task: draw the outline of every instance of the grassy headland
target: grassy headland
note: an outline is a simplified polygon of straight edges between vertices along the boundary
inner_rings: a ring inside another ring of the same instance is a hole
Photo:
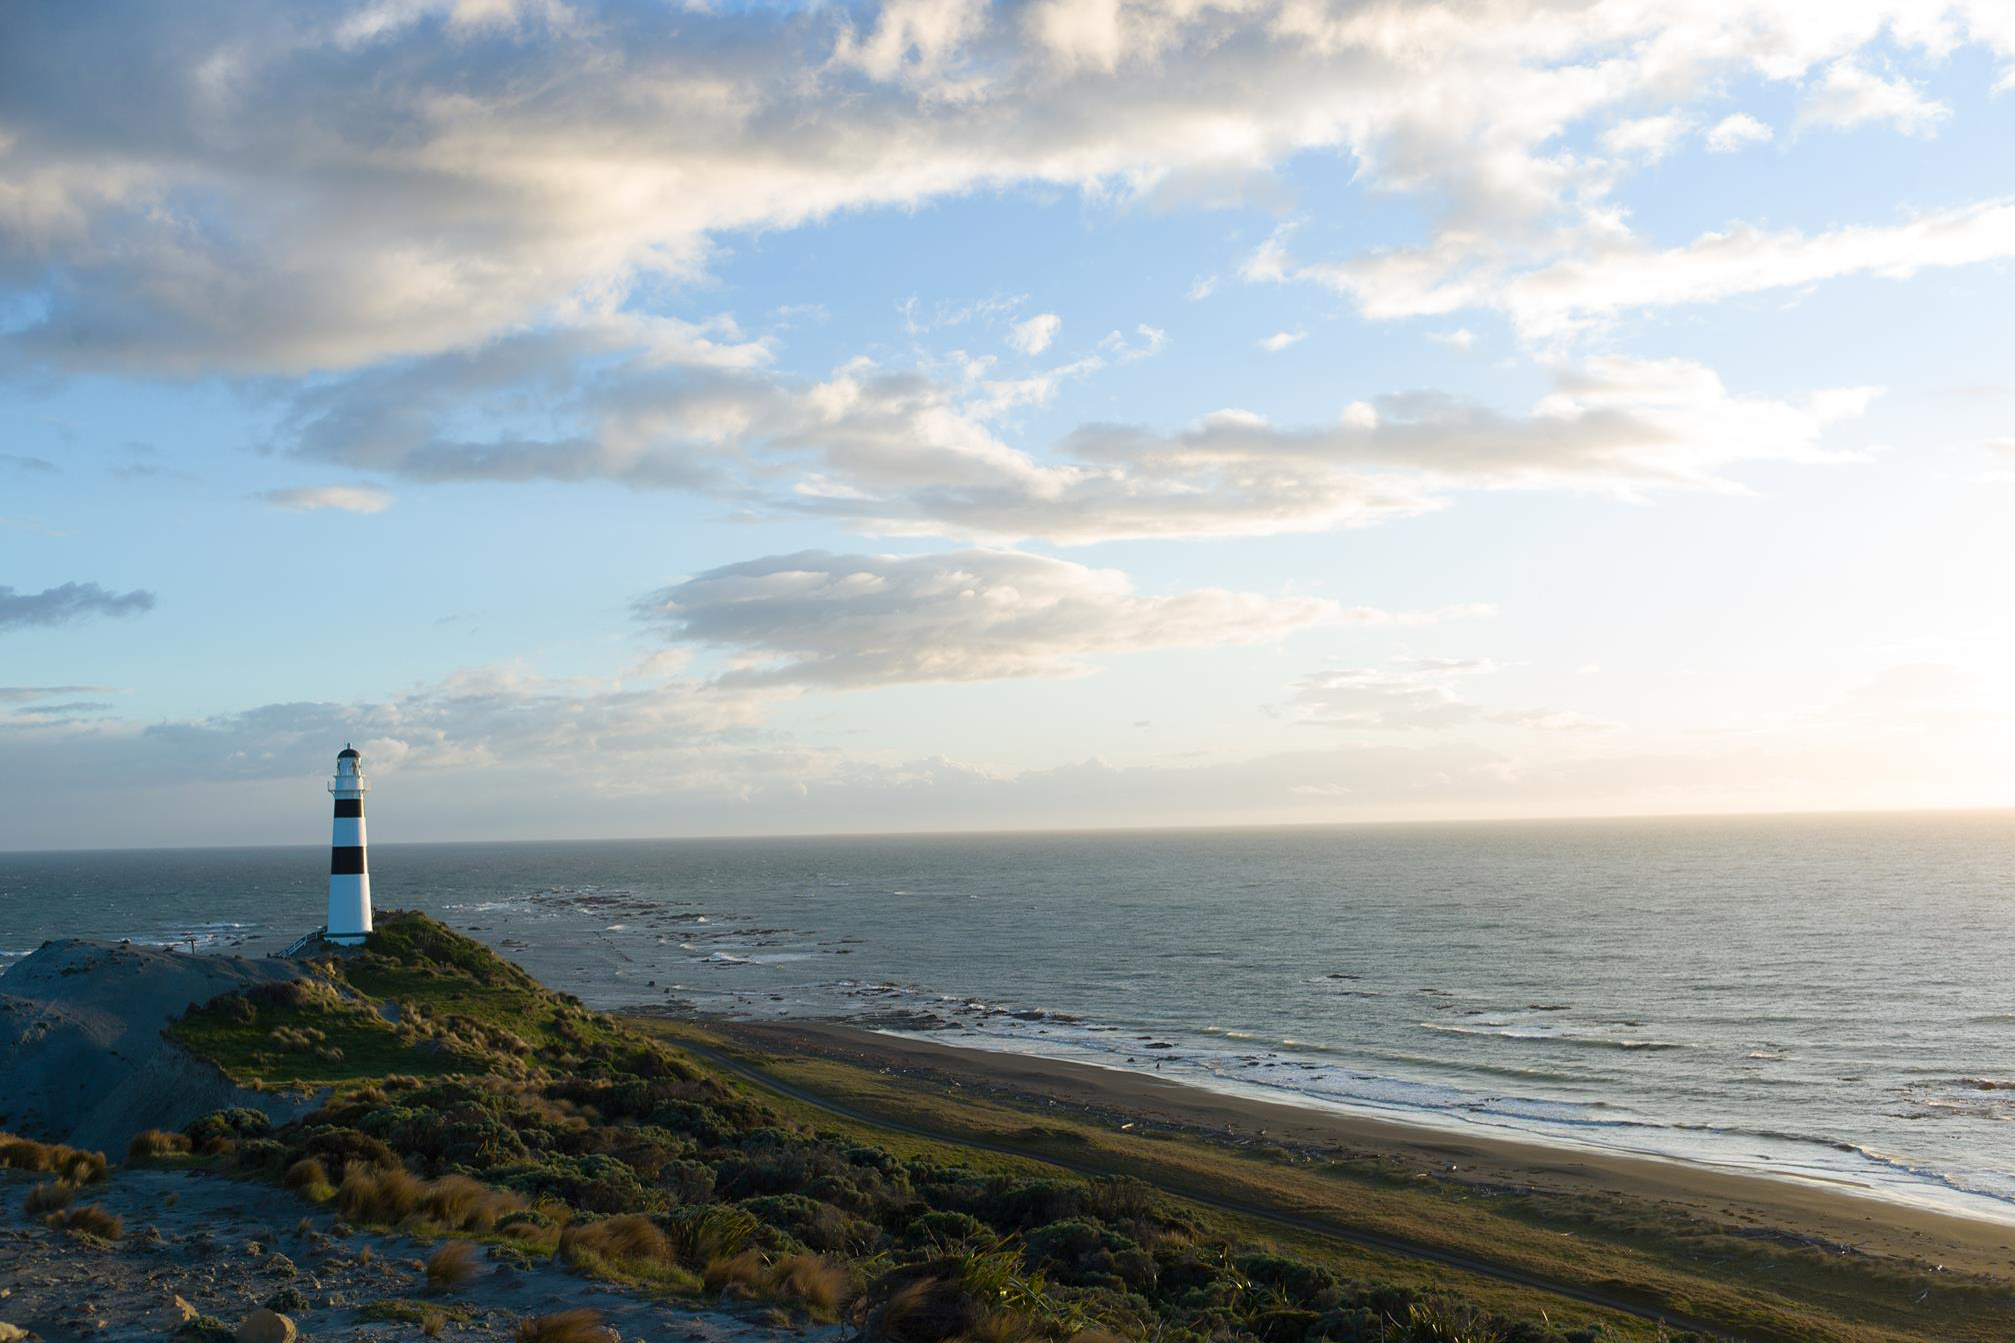
[[[367,949],[321,960],[308,980],[235,992],[187,1014],[170,1032],[249,1086],[331,1088],[319,1110],[274,1131],[256,1111],[212,1115],[179,1135],[135,1144],[138,1160],[213,1162],[282,1181],[358,1223],[495,1241],[501,1254],[556,1256],[577,1270],[653,1292],[712,1300],[728,1293],[800,1320],[852,1319],[894,1343],[1128,1338],[1268,1343],[1436,1340],[1514,1343],[1676,1337],[1640,1315],[1570,1299],[1535,1282],[1757,1339],[1994,1339],[2015,1333],[2015,1302],[2004,1283],[1741,1234],[1613,1201],[1494,1196],[1366,1159],[1316,1159],[1278,1146],[1235,1149],[1177,1130],[1147,1135],[808,1056],[759,1060],[781,1089],[767,1089],[694,1056],[725,1043],[695,1028],[611,1019],[547,989],[478,944],[419,914],[385,915]],[[1439,1263],[1393,1248],[1402,1243],[1438,1254]]]

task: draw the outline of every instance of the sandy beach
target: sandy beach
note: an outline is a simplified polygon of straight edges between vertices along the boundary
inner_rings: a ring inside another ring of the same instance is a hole
[[[1874,1198],[1844,1182],[1837,1187],[1642,1157],[1603,1154],[1435,1129],[1213,1092],[1144,1074],[872,1032],[824,1022],[758,1023],[715,1021],[708,1027],[757,1052],[808,1054],[1035,1104],[1069,1107],[1113,1123],[1171,1127],[1239,1142],[1262,1140],[1315,1151],[1378,1157],[1488,1188],[1605,1196],[1646,1203],[1676,1214],[1698,1216],[1942,1266],[1948,1271],[2005,1276],[2015,1272],[2015,1226]]]

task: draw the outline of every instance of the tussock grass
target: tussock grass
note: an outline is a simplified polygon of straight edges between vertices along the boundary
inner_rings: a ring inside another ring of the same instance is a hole
[[[524,1198],[516,1193],[494,1189],[462,1175],[448,1175],[432,1181],[424,1180],[399,1167],[377,1168],[353,1161],[347,1168],[335,1195],[338,1208],[351,1221],[417,1230],[448,1231],[482,1235],[492,1232],[502,1216],[527,1210]]]
[[[143,1162],[165,1157],[190,1155],[194,1146],[188,1136],[181,1133],[149,1128],[135,1135],[128,1144],[127,1159],[129,1163]]]
[[[30,1190],[24,1201],[24,1213],[31,1217],[40,1217],[65,1208],[72,1202],[77,1192],[77,1186],[66,1180],[56,1180],[37,1185]]]
[[[560,1233],[557,1250],[561,1262],[581,1273],[620,1282],[646,1284],[690,1292],[700,1286],[700,1279],[681,1263],[675,1244],[648,1216],[622,1214],[600,1220],[566,1227]]]
[[[11,1134],[0,1133],[0,1168],[53,1173],[74,1184],[88,1184],[102,1180],[107,1176],[108,1162],[103,1152],[79,1150],[60,1143],[45,1143]]]
[[[514,1332],[515,1343],[607,1343],[608,1336],[600,1312],[589,1308],[571,1310],[521,1319]]]
[[[825,1257],[809,1254],[797,1254],[784,1257],[769,1267],[762,1282],[762,1295],[797,1303],[820,1321],[836,1320],[841,1311],[856,1295],[853,1275],[847,1268]]]
[[[117,1240],[123,1236],[123,1218],[104,1209],[102,1204],[93,1203],[74,1209],[66,1214],[52,1215],[52,1219],[60,1218],[60,1225],[71,1232],[92,1236],[106,1240]]]
[[[333,1197],[336,1190],[323,1163],[317,1159],[311,1157],[298,1160],[288,1166],[282,1178],[283,1185],[317,1202],[323,1202]]]
[[[426,1262],[425,1274],[429,1289],[436,1292],[447,1292],[463,1287],[474,1281],[480,1272],[476,1247],[468,1241],[449,1241],[436,1248]]]

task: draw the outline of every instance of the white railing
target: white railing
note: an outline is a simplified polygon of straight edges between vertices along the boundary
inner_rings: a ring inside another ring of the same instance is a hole
[[[306,934],[299,938],[279,954],[283,958],[292,958],[311,945],[323,938],[327,930],[323,927]]]

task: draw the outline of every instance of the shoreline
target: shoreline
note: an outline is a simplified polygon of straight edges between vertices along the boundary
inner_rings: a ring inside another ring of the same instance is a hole
[[[1624,1130],[1568,1120],[1519,1122],[1513,1119],[1478,1117],[1473,1111],[1339,1098],[1187,1068],[1173,1077],[1081,1054],[1074,1056],[1027,1047],[1031,1037],[995,1035],[973,1030],[947,1031],[829,1022],[878,1035],[988,1054],[1004,1054],[1156,1081],[1216,1096],[1436,1134],[1460,1141],[1498,1142],[1570,1154],[1648,1162],[1847,1192],[1873,1201],[2006,1226],[2015,1234],[2015,1200],[1969,1188],[1849,1141],[1706,1125],[1691,1129],[1653,1123],[1626,1125],[1624,1129],[1672,1133],[1686,1131],[1712,1134],[1718,1143],[1744,1137],[1797,1150],[1857,1155],[1871,1167],[1900,1173],[1892,1178],[1821,1164],[1801,1165],[1758,1152],[1748,1161],[1726,1159],[1705,1148],[1690,1153],[1595,1137]],[[1569,1131],[1548,1131],[1548,1122]]]
[[[1928,1261],[1959,1270],[2005,1275],[2015,1271],[2015,1214],[2006,1221],[1885,1197],[1872,1186],[1740,1170],[1648,1154],[1624,1153],[1447,1129],[1332,1108],[1256,1098],[1129,1070],[819,1021],[764,1021],[700,1018],[696,1023],[752,1051],[822,1058],[944,1085],[981,1090],[1037,1106],[1059,1106],[1147,1129],[1172,1129],[1240,1144],[1263,1142],[1310,1151],[1379,1159],[1485,1190],[1612,1198],[1653,1204],[1670,1213],[1774,1230],[1866,1253]]]

